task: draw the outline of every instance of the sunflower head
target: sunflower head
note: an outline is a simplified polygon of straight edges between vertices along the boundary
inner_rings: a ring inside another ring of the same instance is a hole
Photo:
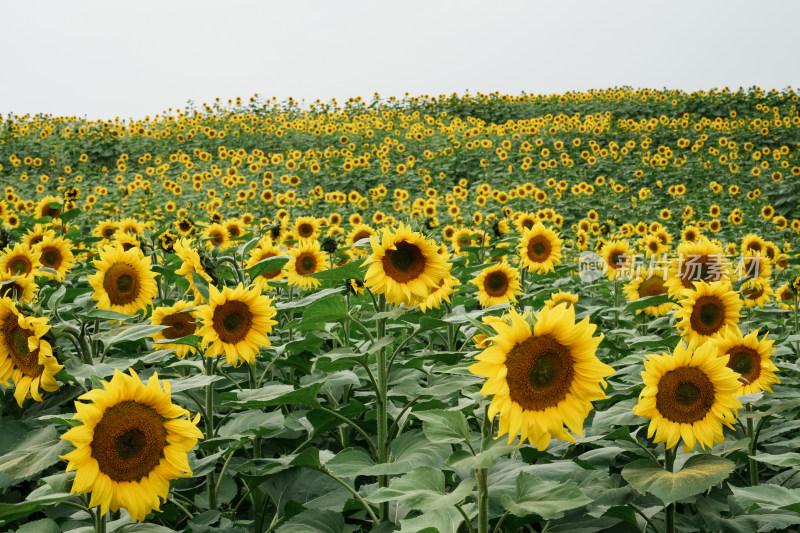
[[[100,259],[93,262],[98,271],[89,276],[89,281],[94,290],[93,297],[97,302],[97,308],[116,311],[127,314],[133,314],[151,304],[157,293],[157,287],[155,281],[156,274],[150,270],[150,259],[142,255],[138,249],[123,250],[122,245],[118,244],[105,246],[100,253]]]
[[[685,289],[682,294],[683,298],[680,304],[681,308],[675,314],[676,319],[680,319],[676,326],[686,338],[700,343],[710,339],[721,333],[726,326],[732,326],[738,324],[742,302],[738,296],[733,290],[729,282],[721,281],[712,283],[699,282],[695,284],[695,289]]]
[[[512,268],[504,261],[488,267],[481,271],[477,277],[471,281],[478,289],[478,298],[479,302],[482,307],[488,307],[500,304],[516,302],[516,296],[521,293],[521,289],[517,270]]]
[[[166,326],[166,328],[152,335],[153,340],[158,343],[158,347],[174,350],[178,358],[184,358],[187,354],[195,352],[195,348],[187,344],[170,343],[169,341],[195,334],[197,327],[195,323],[196,317],[193,310],[195,303],[179,300],[173,306],[155,308],[150,319],[152,324]]]
[[[559,238],[557,233],[540,222],[536,222],[529,228],[524,228],[518,248],[522,265],[532,271],[541,274],[554,271],[554,266],[561,264],[561,246],[563,241]]]
[[[744,337],[738,327],[728,327],[726,331],[713,341],[719,357],[728,356],[727,366],[737,374],[741,383],[740,395],[750,394],[765,390],[772,393],[771,385],[781,383],[779,378],[774,374],[779,370],[770,357],[774,352],[773,344],[775,340],[769,339],[767,333],[759,340],[758,331],[754,331]]]

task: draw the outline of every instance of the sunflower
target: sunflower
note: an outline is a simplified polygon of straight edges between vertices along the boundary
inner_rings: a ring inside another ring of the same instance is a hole
[[[682,294],[681,308],[676,311],[675,318],[680,321],[675,325],[688,340],[703,342],[717,335],[727,326],[733,326],[738,323],[742,302],[729,282],[720,281],[711,283],[699,282],[695,284],[695,289],[685,289]]]
[[[237,218],[232,218],[223,223],[223,227],[227,232],[230,239],[235,239],[241,236],[245,233],[245,229],[243,226],[241,221]]]
[[[781,382],[774,373],[780,371],[771,360],[771,356],[775,351],[773,347],[774,340],[767,340],[767,333],[759,340],[758,331],[754,331],[744,337],[737,327],[730,327],[714,341],[718,356],[729,356],[727,366],[740,376],[741,388],[737,395],[753,394],[765,390],[772,393],[771,385]]]
[[[663,243],[660,237],[655,234],[649,234],[642,239],[642,245],[645,251],[646,257],[655,257],[664,254],[669,250],[669,246]]]
[[[540,222],[536,222],[531,228],[525,228],[518,246],[522,266],[533,272],[543,274],[554,271],[554,266],[561,264],[561,246],[562,242],[557,233]]]
[[[623,290],[629,302],[634,302],[642,298],[669,293],[666,287],[666,280],[657,270],[649,271],[641,266],[634,277],[624,286]],[[664,316],[671,310],[677,306],[673,303],[667,302],[659,305],[652,305],[644,309],[638,310],[637,314],[642,313],[656,317]]]
[[[18,243],[11,247],[6,247],[0,259],[0,269],[14,276],[34,276],[39,274],[38,268],[40,265],[40,254],[36,251],[30,249]]]
[[[318,236],[320,223],[314,216],[304,216],[296,219],[293,231],[297,239],[301,241],[308,240],[315,240]]]
[[[794,310],[795,295],[790,288],[788,283],[784,283],[775,291],[775,295],[778,305],[781,309],[788,310]]]
[[[191,247],[191,242],[187,239],[179,239],[174,246],[174,252],[182,261],[182,266],[175,271],[176,275],[184,276],[189,283],[190,287],[187,291],[191,289],[194,293],[194,300],[203,303],[205,299],[195,285],[192,274],[196,273],[211,285],[213,284],[212,278],[205,270],[200,259],[199,253]]]
[[[432,289],[426,298],[422,299],[419,303],[419,308],[424,313],[433,308],[440,309],[442,301],[450,302],[450,296],[458,291],[458,287],[460,283],[459,279],[449,274],[439,281],[438,286]]]
[[[41,224],[35,224],[35,226],[31,229],[22,237],[21,242],[30,249],[31,249],[37,244],[41,242],[46,238],[55,238],[56,235],[54,230]]]
[[[424,238],[420,233],[412,231],[410,227],[400,224],[396,230],[384,228],[379,242],[376,237],[371,238],[372,254],[364,261],[368,268],[365,278],[365,284],[373,293],[385,294],[387,302],[397,305],[404,303],[408,306],[418,304],[429,295],[432,290],[438,287],[440,281],[449,273],[448,258],[446,254],[440,254],[436,243]]]
[[[98,271],[88,277],[90,283],[94,290],[92,297],[98,302],[97,307],[101,309],[110,310],[130,315],[135,313],[151,304],[153,299],[157,295],[156,274],[150,270],[151,259],[142,256],[138,249],[124,251],[120,244],[105,246],[100,252],[100,259],[92,261]]]
[[[600,251],[600,254],[604,260],[607,268],[606,273],[610,280],[621,278],[628,274],[629,270],[633,263],[633,256],[628,243],[626,240],[615,240],[604,245]]]
[[[282,255],[282,250],[276,245],[275,245],[270,237],[262,237],[250,253],[248,260],[245,263],[245,269],[251,269],[259,262],[266,259],[277,256]],[[252,280],[262,291],[270,289],[268,281],[277,281],[283,278],[284,273],[282,269],[278,268],[264,273]]]
[[[717,349],[713,343],[698,343],[690,341],[689,346],[679,342],[673,354],[650,355],[644,363],[645,369],[641,374],[645,386],[640,394],[638,403],[633,409],[634,414],[649,418],[648,438],[654,437],[654,443],[666,442],[666,448],[673,448],[682,437],[686,454],[692,450],[698,442],[704,447],[712,448],[715,442],[724,443],[722,423],[732,428],[737,415],[736,410],[743,407],[737,398],[741,388],[737,373],[727,367],[728,355],[717,357]]]
[[[480,341],[486,347],[476,358],[478,362],[468,368],[473,374],[488,378],[479,393],[494,396],[488,410],[489,421],[499,414],[500,418],[498,437],[509,433],[509,444],[521,432],[521,442],[528,440],[540,450],[545,450],[553,436],[559,439],[574,442],[574,438],[563,428],[565,424],[575,434],[582,435],[583,422],[592,408],[591,402],[604,398],[605,378],[613,374],[613,369],[599,360],[594,353],[604,336],[592,337],[596,327],[586,318],[576,325],[574,307],[557,306],[552,309],[544,308],[536,316],[532,328],[527,314],[521,315],[514,310],[502,320],[493,317],[483,320],[498,333]]]
[[[103,239],[102,243],[106,243],[113,237],[117,230],[117,223],[111,220],[106,220],[100,222],[96,224],[92,231],[92,235],[99,238]]]
[[[545,308],[552,309],[557,306],[562,305],[568,308],[577,303],[579,299],[578,295],[561,290],[556,293],[552,293],[549,299],[544,302]]]
[[[46,218],[44,217],[56,218],[61,215],[63,208],[63,200],[57,196],[48,195],[38,201],[34,211],[35,218]]]
[[[159,510],[161,500],[166,501],[170,480],[192,475],[187,454],[203,436],[198,428],[199,414],[192,421],[188,411],[171,402],[169,382],[163,381],[163,391],[155,372],[145,386],[133,370],[129,369],[130,376],[116,370],[110,382],[102,381],[105,389],[94,389],[78,398],[92,403],[75,402],[77,414],[73,418],[81,420],[82,424],[67,431],[60,438],[71,442],[76,449],[61,457],[68,461],[67,472],[76,470],[71,492],[81,494],[91,492],[90,508],[99,505],[101,517],[110,509],[115,512],[121,507],[127,509],[133,520],[144,520],[152,510]]]
[[[225,227],[218,223],[213,223],[205,229],[202,233],[206,248],[217,248],[220,250],[226,250],[230,245],[229,241],[230,237]]]
[[[504,261],[488,267],[481,271],[471,283],[478,287],[478,299],[481,306],[485,308],[495,305],[516,302],[516,296],[521,293],[518,271],[512,268]]]
[[[321,250],[321,246],[319,242],[315,240],[311,241],[308,240],[300,243],[297,247],[291,249],[288,254],[290,259],[283,268],[283,273],[287,278],[289,284],[303,289],[316,288],[321,284],[320,280],[309,276],[309,275],[323,270],[327,267],[329,260],[328,254]]]
[[[139,221],[132,217],[128,217],[121,220],[119,224],[119,230],[125,233],[129,233],[134,235],[138,235],[143,233],[145,229],[146,225],[144,222]]]
[[[376,231],[371,226],[364,224],[359,224],[352,229],[347,235],[346,240],[347,244],[353,252],[356,257],[362,257],[366,256],[368,252],[365,249],[357,247],[356,245],[360,240],[365,239],[369,241],[372,237],[376,236]]]
[[[702,281],[709,283],[730,280],[732,274],[729,261],[725,259],[725,254],[721,247],[704,238],[700,238],[695,242],[680,244],[677,249],[678,257],[669,268],[669,276],[666,281],[666,286],[672,298],[679,298],[684,289],[690,289],[696,286],[697,282]]]
[[[757,307],[762,308],[765,304],[769,302],[770,298],[774,293],[768,281],[755,279],[751,279],[743,283],[740,290],[744,299],[744,303],[747,308]]]
[[[183,338],[196,332],[195,315],[192,309],[196,304],[179,299],[173,306],[154,308],[150,321],[154,325],[170,326],[156,333],[151,336],[159,348],[172,349],[179,358],[184,358],[187,354],[196,352],[193,346],[185,344],[168,343],[171,340]]]
[[[766,242],[763,238],[756,234],[751,233],[746,235],[742,238],[742,243],[741,247],[744,253],[749,252],[759,254],[764,251],[766,246]]]
[[[206,348],[205,355],[209,357],[224,354],[228,363],[236,367],[244,361],[254,365],[256,353],[262,348],[270,346],[268,335],[277,322],[272,320],[276,313],[271,301],[267,296],[262,295],[260,290],[253,286],[245,287],[240,283],[235,289],[224,287],[221,292],[213,285],[209,287],[209,303],[198,308],[197,317],[202,324],[198,334],[202,336],[201,347]]]
[[[25,399],[31,397],[40,403],[42,399],[40,388],[48,392],[54,392],[60,387],[54,376],[63,368],[54,356],[51,345],[42,338],[51,328],[45,317],[30,317],[21,315],[12,299],[5,297],[0,300],[0,383],[6,385],[10,377],[15,386],[14,397],[21,408]]]
[[[73,254],[71,250],[73,243],[64,237],[47,237],[39,243],[35,245],[33,249],[39,253],[39,258],[40,266],[55,271],[55,274],[42,270],[40,271],[42,275],[55,279],[60,282],[64,280],[66,275],[76,262]]]
[[[33,276],[18,276],[10,274],[4,271],[0,270],[0,298],[9,298],[15,301],[21,301],[25,303],[30,303],[34,298],[36,292],[38,292],[38,287],[34,280]]]

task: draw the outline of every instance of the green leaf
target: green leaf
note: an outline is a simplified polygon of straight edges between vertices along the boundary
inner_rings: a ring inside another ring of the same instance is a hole
[[[465,416],[458,411],[431,410],[411,413],[416,417],[423,421],[423,431],[428,440],[435,443],[458,443],[469,439],[469,427]]]
[[[363,281],[366,270],[362,265],[363,261],[359,260],[351,262],[339,267],[309,274],[310,277],[325,281],[342,281],[352,279]]]
[[[210,376],[202,374],[199,374],[194,376],[177,380],[169,380],[172,393],[179,392],[186,390],[198,390],[214,382],[225,379],[224,377],[215,375]]]
[[[290,260],[289,256],[280,255],[267,258],[260,261],[246,271],[252,280],[263,274],[274,271],[279,270]]]
[[[307,509],[288,520],[276,530],[276,533],[343,533],[354,531],[355,528],[351,526],[345,526],[343,514],[327,510]]]
[[[453,507],[426,512],[419,516],[413,518],[401,520],[401,526],[400,533],[458,533],[460,525],[464,522],[463,517],[459,511]],[[471,521],[477,513],[474,505],[470,506],[465,505],[464,509]]]
[[[209,285],[207,280],[202,276],[196,272],[192,271],[191,275],[193,283],[204,300],[209,301]]]
[[[469,451],[460,450],[454,453],[447,461],[448,464],[457,468],[480,469],[487,468],[494,466],[498,458],[508,454],[518,448],[514,446],[505,444],[504,439],[489,439],[485,442],[483,450],[474,456]]]
[[[649,307],[671,302],[676,303],[667,293],[658,295],[641,298],[627,305],[625,309],[627,312],[632,313]]]
[[[546,520],[561,518],[565,511],[577,508],[589,503],[593,500],[587,497],[573,480],[562,482],[545,481],[522,471],[516,478],[516,490],[514,499],[508,495],[504,495],[501,500],[503,507],[512,514],[519,517],[535,514]]]
[[[60,461],[59,455],[66,453],[70,447],[66,441],[59,439],[56,427],[51,425],[35,430],[17,442],[14,447],[0,458],[0,488],[5,488],[32,477]]]
[[[347,316],[347,307],[345,299],[342,295],[336,294],[318,301],[304,311],[302,318],[302,323],[329,322],[335,322]]]
[[[17,529],[17,533],[60,533],[61,529],[55,521],[49,518],[45,518],[28,523]]]
[[[93,309],[84,316],[89,319],[106,320],[121,321],[125,321],[131,318],[136,315],[129,315],[109,310]]]
[[[48,490],[46,494],[35,494],[37,491],[32,492],[26,501],[14,504],[0,503],[0,526],[4,525],[19,518],[27,517],[38,511],[47,504],[59,503],[72,497],[71,493],[53,493]]]
[[[800,512],[800,489],[792,488],[792,489],[772,484],[751,487],[738,487],[729,485],[735,499],[744,509],[749,510],[756,508],[760,508],[769,510],[784,509],[796,512]]]
[[[445,491],[445,475],[440,469],[424,466],[416,469],[412,472],[392,481],[389,487],[379,489],[366,499],[371,502],[379,503],[387,501],[401,501],[413,509],[424,511],[430,511],[448,508],[457,504],[470,495],[475,484],[475,479],[463,480],[450,494]]]
[[[105,334],[99,336],[96,338],[107,347],[125,341],[137,341],[151,336],[171,326],[144,324],[140,324],[123,328],[119,328],[112,330]]]
[[[282,310],[302,308],[307,306],[324,298],[334,294],[341,294],[342,290],[341,288],[332,288],[330,289],[324,289],[313,293],[306,297],[299,300],[284,302],[279,302],[276,306],[277,310]]]
[[[796,467],[800,466],[800,453],[791,452],[777,455],[765,454],[767,453],[751,456],[754,460],[772,465],[786,467]]]
[[[219,436],[224,437],[236,437],[248,435],[255,436],[265,435],[275,430],[282,428],[284,424],[284,419],[283,414],[279,411],[275,411],[268,413],[258,410],[250,410],[238,413],[219,429]]]
[[[734,469],[735,465],[732,461],[712,455],[704,454],[691,457],[680,471],[676,473],[668,472],[659,464],[650,459],[636,460],[624,467],[622,471],[622,477],[641,493],[650,493],[656,496],[666,504],[704,492],[727,478]]]
[[[317,382],[295,390],[291,385],[271,384],[259,389],[248,389],[236,392],[236,399],[223,404],[223,406],[240,405],[249,408],[291,404],[315,407],[319,404],[316,399],[318,391],[322,388],[325,382]],[[229,394],[224,393],[223,398],[230,398]]]

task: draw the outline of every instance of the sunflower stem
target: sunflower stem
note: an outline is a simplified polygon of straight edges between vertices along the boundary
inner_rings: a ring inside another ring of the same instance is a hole
[[[388,383],[386,349],[380,349],[377,353],[377,393],[376,397],[377,419],[377,444],[377,463],[386,463],[388,459],[388,414],[387,409]],[[379,514],[381,523],[387,521],[389,514],[389,501],[380,503]],[[384,337],[386,329],[386,318],[380,318],[377,322],[377,341]],[[388,487],[389,475],[380,475],[377,480],[380,488]],[[378,308],[381,313],[385,310],[385,296],[380,294]]]
[[[206,385],[206,395],[205,402],[206,418],[205,422],[206,436],[206,440],[213,438],[214,434],[214,414],[213,407],[214,385],[213,382]],[[215,475],[215,471],[213,470],[207,474],[208,508],[211,510],[216,509],[217,505]],[[206,375],[210,376],[214,375],[215,359],[210,357],[206,357],[204,362]]]
[[[488,468],[476,469],[476,476],[478,484],[478,533],[488,533],[489,529],[489,502],[488,479]],[[481,428],[481,451],[483,451],[486,440],[490,437],[492,425],[488,415],[489,405],[485,407],[483,420]]]
[[[753,457],[756,453],[757,443],[757,436],[754,430],[753,419],[751,415],[746,420],[747,433],[749,440],[749,448],[748,463],[750,482],[750,486],[758,486],[759,482],[758,477],[758,469],[756,461]],[[752,407],[749,403],[745,408],[747,414],[752,415],[753,411]]]
[[[106,515],[101,513],[100,507],[98,506],[95,513],[93,517],[95,518],[94,523],[95,533],[106,533]]]
[[[666,506],[665,511],[665,520],[666,526],[665,533],[674,533],[675,529],[674,519],[675,515],[675,503],[673,502]],[[677,447],[665,448],[665,469],[672,474],[673,471],[674,463],[677,452]]]

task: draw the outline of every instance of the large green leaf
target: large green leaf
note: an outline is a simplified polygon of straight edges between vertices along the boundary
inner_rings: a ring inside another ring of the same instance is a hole
[[[379,489],[367,497],[368,501],[378,503],[389,501],[400,501],[412,508],[423,511],[430,511],[447,508],[459,503],[465,498],[470,495],[475,484],[475,479],[462,480],[453,491],[448,493],[445,489],[445,476],[441,470],[423,465],[412,472],[392,481],[389,487]]]
[[[59,439],[55,426],[51,425],[35,430],[17,442],[12,449],[0,457],[0,488],[5,488],[36,475],[60,461],[59,455],[66,453],[71,448],[67,442]]]
[[[636,490],[642,493],[650,493],[656,496],[666,504],[704,492],[715,485],[721,483],[732,473],[736,464],[726,459],[706,454],[691,457],[680,471],[676,473],[668,472],[659,464],[650,459],[634,461],[623,468],[622,475]]]
[[[514,498],[508,495],[503,496],[501,501],[504,508],[513,515],[520,517],[535,514],[547,520],[561,518],[565,511],[584,506],[592,501],[581,490],[574,481],[559,482],[545,481],[531,474],[521,472],[516,479],[516,490]]]
[[[259,410],[251,410],[238,413],[234,416],[225,424],[219,428],[218,433],[220,437],[236,437],[248,435],[255,436],[264,435],[282,427],[284,423],[284,419],[283,414],[279,411],[275,411],[267,413]]]
[[[752,456],[754,460],[761,462],[777,466],[788,467],[796,467],[800,466],[800,453],[792,452],[774,455],[764,453]]]
[[[307,509],[288,520],[276,530],[276,533],[344,533],[356,530],[354,526],[345,525],[343,515],[332,511],[311,509]]]
[[[414,412],[413,415],[423,421],[423,431],[428,440],[435,443],[458,443],[469,439],[469,427],[465,416],[459,411],[430,410],[426,411]]]
[[[759,508],[769,510],[785,509],[796,512],[800,512],[800,489],[794,488],[788,488],[773,484],[766,484],[753,487],[737,487],[730,484],[730,488],[736,501],[745,509]]]
[[[428,511],[416,517],[412,518],[402,519],[400,533],[458,533],[460,526],[464,520],[460,512],[455,507],[449,507],[432,511]],[[465,512],[471,520],[477,514],[474,505],[465,505]]]

